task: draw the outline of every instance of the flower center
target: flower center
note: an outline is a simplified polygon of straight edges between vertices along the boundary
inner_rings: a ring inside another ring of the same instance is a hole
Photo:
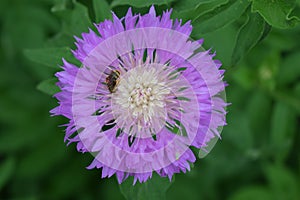
[[[164,126],[166,114],[165,108],[166,102],[166,96],[170,94],[171,90],[166,83],[166,74],[163,69],[163,66],[156,64],[138,66],[126,72],[121,76],[119,85],[117,87],[116,92],[112,94],[113,111],[117,124],[122,128],[130,135],[136,135],[140,137],[148,137],[156,133]]]

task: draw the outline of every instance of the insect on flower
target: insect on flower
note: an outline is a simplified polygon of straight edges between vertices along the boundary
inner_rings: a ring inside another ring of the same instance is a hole
[[[120,79],[120,71],[118,70],[112,70],[110,74],[106,77],[106,84],[108,88],[111,93],[115,92],[116,88],[119,83]]]
[[[214,58],[215,54],[202,49],[202,40],[193,41],[190,37],[192,27],[189,21],[183,24],[181,20],[171,18],[171,10],[164,11],[161,16],[157,15],[153,5],[145,15],[133,14],[130,8],[126,15],[120,18],[113,14],[113,20],[106,20],[96,25],[96,32],[91,29],[88,33],[83,33],[81,38],[76,37],[76,49],[72,51],[77,60],[81,63],[83,67],[78,67],[64,60],[63,70],[55,74],[59,80],[57,84],[62,90],[55,95],[60,104],[50,112],[54,115],[62,115],[68,118],[69,122],[66,126],[65,140],[71,143],[76,143],[78,152],[90,152],[95,158],[87,169],[102,169],[102,178],[111,176],[115,174],[120,184],[129,177],[134,177],[134,181],[144,182],[151,178],[154,172],[163,177],[167,177],[171,180],[174,174],[190,170],[190,164],[196,162],[196,157],[190,147],[206,150],[212,139],[220,137],[221,129],[226,123],[225,117],[227,104],[221,95],[225,89],[223,78],[224,70],[220,69],[222,63]]]

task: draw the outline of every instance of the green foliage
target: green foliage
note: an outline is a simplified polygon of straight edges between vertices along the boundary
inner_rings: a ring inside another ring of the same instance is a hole
[[[75,6],[71,9],[65,9],[61,11],[57,11],[57,14],[63,19],[62,22],[62,32],[72,37],[75,35],[81,35],[81,33],[86,32],[87,32],[89,27],[92,27],[92,25],[89,17],[88,10],[85,6],[73,0],[73,6]]]
[[[222,5],[209,12],[199,16],[193,21],[194,25],[194,35],[197,36],[211,32],[223,27],[226,25],[231,23],[239,18],[243,13],[249,4],[249,2],[245,0],[241,1],[231,0],[226,4]]]
[[[271,122],[270,118],[270,114],[272,111],[272,98],[268,95],[261,91],[259,91],[252,94],[247,105],[246,109],[248,117],[249,127],[252,131],[252,134],[254,137],[261,138],[265,139],[265,140],[260,141],[256,141],[257,145],[262,145],[264,144],[267,137],[265,133],[267,133],[270,131],[270,127],[266,126],[266,124],[270,124]]]
[[[270,143],[275,159],[279,161],[284,161],[288,155],[292,146],[292,141],[295,136],[297,117],[295,112],[291,108],[286,105],[282,103],[277,103],[274,108],[273,115],[271,121],[271,128]]]
[[[168,179],[166,176],[166,178],[162,178],[158,175],[155,173],[153,173],[152,178],[148,181],[144,183],[136,183],[136,185],[133,185],[133,178],[130,178],[120,185],[120,190],[124,196],[128,199],[133,200],[147,200],[158,199],[162,200],[166,199],[166,192],[171,185],[171,183]]]
[[[59,87],[57,86],[56,85],[57,80],[58,82],[57,78],[52,78],[45,80],[38,84],[37,89],[47,94],[52,95],[53,95],[60,91]]]
[[[29,59],[38,63],[42,65],[59,69],[62,64],[62,58],[66,58],[65,59],[74,63],[80,63],[76,60],[75,60],[71,52],[71,49],[68,47],[60,47],[58,48],[53,48],[33,49],[28,49],[24,51],[25,56]]]
[[[198,2],[200,1],[191,0],[187,0],[189,1],[177,1],[174,5],[174,12],[173,16],[176,18],[183,19],[184,22],[189,20],[193,20],[200,16],[212,11],[216,8],[228,3],[229,0],[205,0]]]
[[[270,191],[263,187],[259,186],[250,186],[241,190],[229,199],[230,200],[251,200],[255,199],[260,200],[272,200],[273,198],[270,192]]]
[[[281,67],[282,69],[280,73],[277,77],[278,83],[281,86],[286,86],[294,82],[299,78],[300,74],[300,68],[298,64],[300,56],[300,51],[296,51],[288,55],[284,61],[282,62]]]
[[[0,54],[0,158],[0,199],[172,199],[228,199],[232,200],[257,199],[286,199],[295,200],[299,199],[300,160],[299,155],[300,79],[300,53],[299,1],[291,0],[200,0],[137,0],[87,0],[43,0],[2,0],[0,4],[1,43]],[[184,22],[190,20],[194,28],[192,34],[193,40],[204,38],[204,48],[217,52],[216,59],[220,59],[226,71],[225,78],[229,85],[227,89],[227,100],[233,104],[228,109],[227,125],[222,132],[222,140],[212,141],[212,146],[217,143],[210,153],[200,152],[201,159],[195,163],[191,172],[176,174],[176,181],[169,182],[168,178],[161,178],[156,175],[146,183],[132,186],[133,179],[129,179],[119,186],[115,178],[101,180],[99,170],[88,171],[84,168],[91,162],[93,156],[77,154],[75,144],[66,148],[63,142],[63,128],[56,126],[67,123],[66,119],[49,117],[49,111],[58,105],[54,99],[36,90],[52,95],[59,91],[53,74],[61,69],[62,57],[80,67],[80,63],[73,57],[70,50],[75,49],[73,35],[80,37],[82,32],[87,32],[89,27],[93,29],[92,21],[99,22],[111,17],[111,9],[121,17],[131,5],[134,11],[146,13],[151,5],[155,5],[158,15],[165,9],[173,8],[172,18],[182,18]]]
[[[6,186],[7,181],[9,181],[12,175],[15,168],[15,159],[13,157],[9,157],[11,158],[7,158],[2,164],[1,162],[0,169],[0,192],[4,186],[5,184]]]
[[[269,24],[277,28],[289,28],[293,27],[297,24],[298,24],[300,20],[298,16],[291,15],[292,12],[295,6],[295,0],[274,0],[270,1],[262,0],[250,0],[253,2],[252,5],[252,11],[255,12],[259,12]]]
[[[231,62],[232,54],[236,53],[234,51],[233,53],[234,46],[238,44],[235,44],[236,38],[238,31],[233,24],[229,24],[229,25],[222,28],[213,32],[203,35],[204,41],[203,47],[206,49],[212,48],[213,50],[217,52],[217,54],[216,59],[217,59],[221,60],[223,65],[227,67],[231,66],[232,60]],[[224,37],[225,38],[227,39],[225,41]]]
[[[150,0],[152,1],[144,0],[113,0],[111,4],[111,7],[114,7],[122,5],[128,5],[136,7],[142,7],[154,5],[162,5],[167,4],[167,5],[176,0]]]
[[[250,14],[247,18],[244,25],[241,27],[239,31],[237,36],[236,43],[232,56],[232,63],[235,64],[239,61],[241,60],[242,56],[246,55],[259,41],[263,35],[265,27],[265,23],[261,16],[257,14]]]
[[[275,199],[286,199],[295,200],[299,198],[299,186],[300,186],[298,181],[295,177],[295,175],[284,167],[279,165],[266,165],[265,167],[265,171],[267,179],[269,183],[270,189],[272,194]]]
[[[198,7],[200,3],[201,6],[201,4],[210,2],[210,0],[204,0],[200,1],[194,0],[186,0],[184,1],[176,1],[174,6],[172,7],[175,9],[179,11],[186,10],[194,9]]]
[[[108,3],[104,0],[93,0],[93,6],[96,18],[96,21],[94,22],[98,23],[104,21],[106,19],[110,19],[111,17],[110,7]]]

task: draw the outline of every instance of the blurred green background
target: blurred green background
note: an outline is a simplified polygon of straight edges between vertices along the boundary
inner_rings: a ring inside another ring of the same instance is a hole
[[[221,60],[226,70],[225,79],[229,84],[227,91],[227,100],[233,104],[228,108],[227,124],[222,133],[222,139],[205,159],[198,159],[189,173],[175,175],[175,181],[167,191],[167,199],[207,200],[220,199],[238,200],[257,199],[280,199],[295,200],[300,199],[300,40],[300,27],[297,23],[297,17],[289,18],[290,10],[286,10],[284,1],[253,0],[254,2],[222,0],[183,1],[177,0],[162,1],[126,0],[82,0],[78,2],[66,0],[0,0],[0,7],[0,194],[0,199],[117,199],[124,199],[115,178],[101,179],[99,170],[85,170],[93,158],[89,154],[83,155],[77,152],[74,144],[67,148],[63,141],[64,134],[63,128],[58,126],[68,121],[59,117],[49,118],[49,110],[57,105],[56,100],[41,91],[52,94],[58,89],[52,86],[55,79],[51,79],[61,63],[61,55],[74,62],[68,50],[74,47],[73,35],[79,36],[81,32],[87,31],[88,26],[92,27],[91,22],[97,22],[110,17],[110,8],[121,18],[131,4],[135,12],[147,13],[150,4],[155,4],[159,15],[165,9],[174,7],[173,17],[192,19],[195,29],[192,36],[196,39],[205,38],[204,46],[217,52],[217,58]],[[299,17],[299,0],[292,14]],[[266,6],[273,6],[274,16]],[[285,3],[297,3],[289,0]]]

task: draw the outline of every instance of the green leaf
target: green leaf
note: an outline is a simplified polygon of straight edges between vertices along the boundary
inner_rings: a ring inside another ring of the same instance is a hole
[[[290,107],[283,103],[277,103],[275,106],[273,114],[271,121],[271,134],[270,139],[271,151],[273,155],[277,161],[284,161],[288,155],[288,154],[291,149],[293,143],[294,137],[294,135],[296,131],[297,117],[294,111]]]
[[[299,198],[298,194],[299,192],[298,191],[299,187],[297,182],[296,175],[284,167],[280,165],[265,165],[264,170],[270,185],[271,191],[277,199],[284,199],[295,200]]]
[[[263,88],[269,90],[267,91],[271,91],[275,90],[276,86],[276,76],[279,71],[280,61],[281,57],[279,52],[275,50],[269,52],[268,53],[263,59],[263,60],[260,65],[258,71],[259,78],[260,80],[260,84]]]
[[[185,10],[194,9],[200,4],[209,2],[212,0],[203,0],[199,2],[199,0],[186,0],[182,1],[183,0],[179,1],[176,1],[173,7],[174,10],[178,10],[181,11]]]
[[[254,200],[252,199],[259,200],[272,200],[274,199],[271,192],[266,188],[261,186],[250,186],[243,188],[234,194],[234,195],[229,198],[229,200]]]
[[[201,14],[202,15],[211,11],[228,3],[230,1],[228,0],[211,0],[207,1],[202,1],[199,3],[198,4],[195,8],[196,14],[195,18],[198,17],[199,17],[201,18]]]
[[[56,12],[65,10],[67,9],[67,5],[69,1],[70,0],[56,0],[53,2],[55,2],[52,8],[51,9],[52,12]]]
[[[294,7],[295,7],[295,0],[271,0],[273,1],[267,0],[252,0],[252,11],[260,13],[269,24],[277,28],[283,28],[281,29],[291,28],[298,24],[300,20],[297,16],[290,16],[291,12],[292,12]]]
[[[213,10],[218,7],[227,3],[228,3],[229,0],[204,0],[200,2],[198,1],[190,0],[188,1],[180,1],[174,5],[174,11],[172,15],[175,18],[182,19],[184,23],[185,22],[189,20],[193,20],[200,16]]]
[[[54,166],[58,166],[61,161],[66,159],[65,152],[65,146],[59,137],[54,138],[47,138],[46,141],[41,141],[39,145],[35,145],[34,148],[28,148],[27,156],[21,157],[19,160],[18,167],[15,172],[18,177],[25,178],[30,178],[34,179],[39,178],[43,176],[47,176],[48,172],[52,170]]]
[[[298,82],[294,87],[293,92],[296,98],[300,99],[300,82]]]
[[[183,11],[188,11],[186,10],[192,11],[190,10],[197,11],[199,12],[193,13],[197,16],[199,16],[205,12],[209,11],[228,2],[230,0],[200,0],[202,1],[196,0],[187,0],[183,1],[176,1],[173,7],[174,10]]]
[[[293,109],[299,113],[300,113],[300,99],[292,92],[288,90],[276,90],[271,93],[274,97],[277,100],[281,101],[287,104],[293,108]]]
[[[280,72],[280,74],[278,74],[278,84],[281,85],[287,85],[291,83],[296,82],[300,77],[300,69],[299,65],[300,51],[299,51],[288,55],[283,61],[281,65]]]
[[[270,127],[265,125],[270,123],[270,118],[272,110],[272,98],[268,95],[259,90],[259,91],[256,92],[250,95],[250,99],[248,103],[246,108],[249,124],[254,137],[258,140],[254,143],[258,146],[264,146],[265,144],[269,139],[265,133],[271,132],[270,131]]]
[[[268,35],[269,37],[269,33],[270,33],[272,29],[272,25],[271,27],[268,23],[263,23],[265,24],[264,29],[264,31],[260,39],[260,41],[264,40]]]
[[[294,51],[293,49],[297,48],[298,44],[295,40],[298,36],[299,35],[297,31],[288,31],[280,29],[272,29],[271,35],[270,33],[267,40],[264,41],[268,44],[267,45],[274,49],[278,49],[280,51]],[[267,22],[266,24],[268,24]]]
[[[241,154],[246,154],[254,145],[254,136],[252,132],[251,131],[248,117],[245,112],[237,111],[233,112],[235,113],[228,113],[227,117],[227,121],[235,121],[235,123],[229,123],[224,129],[223,137],[227,140],[230,141],[231,146]]]
[[[143,183],[141,183],[137,182],[134,186],[133,183],[133,178],[131,177],[121,184],[120,185],[120,190],[127,200],[150,200],[157,199],[162,200],[166,199],[166,192],[169,188],[171,185],[173,181],[171,182],[165,177],[161,177],[155,173],[153,173],[152,178]]]
[[[50,39],[46,42],[45,46],[47,46],[47,48],[51,48],[66,47],[70,47],[71,49],[75,49],[76,47],[74,43],[74,38],[69,36],[68,34],[61,32],[60,32],[54,36],[55,37],[49,38]]]
[[[176,1],[174,0],[150,0],[152,1],[146,0],[114,0],[111,4],[111,6],[112,8],[118,6],[124,5],[128,5],[136,7],[145,7],[153,5],[169,5],[170,3]]]
[[[231,24],[218,30],[204,35],[200,37],[203,37],[205,42],[204,41],[203,47],[206,49],[214,48],[212,49],[217,52],[215,59],[221,60],[223,64],[223,66],[227,67],[231,65],[231,56],[233,51],[234,45],[234,43],[236,39],[237,31],[236,27]]]
[[[89,27],[93,27],[92,26],[89,16],[87,7],[73,0],[74,8],[71,10],[64,10],[58,13],[61,17],[63,22],[62,25],[62,31],[72,37],[75,35],[79,35],[84,32],[87,32]]]
[[[247,19],[245,24],[241,27],[237,36],[237,37],[234,50],[232,56],[232,64],[234,65],[244,57],[260,40],[260,39],[263,35],[265,26],[265,23],[262,17],[258,14],[254,13],[255,14],[250,14]]]
[[[242,0],[238,1],[234,0],[230,0],[227,4],[220,6],[209,12],[196,18],[192,23],[194,26],[194,35],[197,36],[211,32],[212,32],[225,26],[231,23],[239,18],[243,14],[247,7],[248,7],[249,3],[247,0]]]
[[[246,89],[250,89],[254,87],[257,81],[256,78],[257,75],[255,71],[249,67],[243,65],[239,65],[239,67],[235,69],[237,70],[232,74],[233,79],[241,86]]]
[[[106,19],[107,19],[111,18],[111,14],[109,5],[106,0],[93,0],[93,6],[96,18],[96,23],[98,23],[105,20]]]
[[[55,78],[52,78],[48,79],[38,84],[37,89],[47,94],[52,95],[53,95],[60,91],[59,87],[56,85],[57,81],[57,79]]]
[[[0,192],[5,185],[7,181],[9,181],[10,178],[13,174],[15,166],[15,159],[11,157],[9,158],[8,158],[0,164]]]
[[[71,49],[68,47],[62,47],[58,48],[50,48],[34,49],[30,49],[24,50],[24,53],[26,57],[32,61],[36,62],[45,66],[46,66],[59,69],[59,65],[62,65],[62,58],[64,58],[69,61],[75,64],[79,65],[79,63],[74,57],[71,52]]]

